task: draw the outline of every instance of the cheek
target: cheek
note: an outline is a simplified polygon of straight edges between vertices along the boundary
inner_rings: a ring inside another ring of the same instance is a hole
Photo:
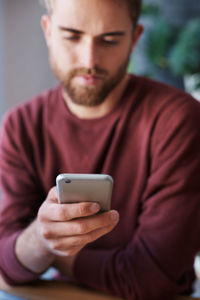
[[[64,67],[67,68],[75,64],[77,59],[77,57],[76,53],[73,49],[68,47],[63,43],[59,42],[55,42],[51,49],[54,57],[57,62],[59,63],[60,67]]]
[[[106,57],[106,61],[105,65],[107,68],[108,69],[115,71],[129,59],[131,53],[131,49],[129,48],[120,47],[120,49],[114,50],[109,53],[107,50]]]

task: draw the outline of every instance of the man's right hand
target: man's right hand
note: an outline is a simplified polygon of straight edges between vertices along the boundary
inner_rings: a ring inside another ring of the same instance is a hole
[[[50,266],[57,257],[60,256],[70,257],[75,256],[87,244],[110,232],[116,225],[119,219],[119,215],[117,211],[110,211],[97,214],[100,210],[100,206],[96,203],[89,202],[69,204],[59,204],[58,201],[56,186],[50,190],[50,191],[46,199],[40,207],[36,220],[26,229],[22,233],[18,238],[16,244],[16,255],[19,261],[27,268],[34,272],[40,273]]]
[[[64,204],[59,204],[58,201],[56,186],[50,190],[50,191],[45,201],[40,208],[38,214],[37,223],[38,233],[49,251],[57,255],[66,256],[74,255],[82,249],[87,244],[110,232],[116,225],[119,219],[119,215],[117,211],[111,211],[98,214],[100,208],[99,204],[88,202]]]

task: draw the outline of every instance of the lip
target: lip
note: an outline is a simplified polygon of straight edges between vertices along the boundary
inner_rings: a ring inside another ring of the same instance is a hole
[[[76,75],[76,80],[79,84],[84,85],[95,85],[99,83],[102,79],[102,77],[94,75],[78,75],[77,77]]]

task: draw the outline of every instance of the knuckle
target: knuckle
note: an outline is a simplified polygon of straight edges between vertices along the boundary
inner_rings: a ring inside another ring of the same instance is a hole
[[[67,256],[71,256],[75,254],[75,251],[72,247],[70,250],[69,248],[66,252]]]
[[[89,235],[88,234],[85,238],[85,243],[87,244],[97,239],[98,238],[100,237],[98,236],[96,231],[91,232]]]
[[[45,213],[43,209],[43,207],[42,205],[39,209],[38,214],[37,216],[39,221],[42,222],[44,219],[45,221]]]
[[[93,235],[94,237],[93,233],[92,233],[85,235],[83,240],[82,238],[82,244],[83,246],[93,241],[94,239]]]
[[[41,230],[41,234],[45,239],[49,239],[52,235],[51,231],[46,227],[42,227]]]
[[[91,233],[87,235],[85,239],[85,243],[90,243],[105,235],[110,232],[113,228],[113,226],[105,226],[107,227],[103,227],[100,229],[92,231]]]
[[[83,245],[83,238],[81,237],[79,237],[73,240],[73,245],[72,249],[77,248],[78,248]]]
[[[61,242],[58,240],[55,240],[51,241],[51,248],[54,250],[60,250],[61,248]]]
[[[88,207],[85,205],[81,203],[79,206],[79,212],[80,216],[85,215],[88,213]]]
[[[64,210],[63,210],[62,206],[60,207],[58,207],[58,216],[59,220],[65,220],[66,219],[66,215]]]
[[[92,241],[93,241],[92,235],[92,231],[91,233],[84,234],[77,237],[75,237],[77,238],[73,240],[73,248],[76,247],[74,248],[79,248],[79,249],[84,247],[84,246]]]
[[[101,236],[105,235],[114,229],[115,225],[108,225],[110,226],[106,226],[102,231],[102,232]]]
[[[71,250],[71,254],[69,255],[74,255],[78,253],[83,247],[82,245],[81,247],[79,246],[77,247],[73,247]]]
[[[74,247],[69,248],[64,252],[67,253],[68,256],[72,256],[78,253],[84,246],[85,245],[76,245],[78,246],[74,245],[72,246]]]
[[[72,249],[68,249],[64,251],[66,256],[71,256],[75,254],[73,250]]]
[[[83,234],[87,233],[89,229],[87,223],[83,222],[85,223],[82,222],[78,224],[77,225],[77,234]]]
[[[102,221],[104,225],[104,226],[108,226],[113,223],[113,222],[109,213],[105,213],[102,217],[103,218]]]
[[[56,191],[56,187],[54,187],[56,186],[52,187],[49,191],[48,195],[50,196],[55,195]]]

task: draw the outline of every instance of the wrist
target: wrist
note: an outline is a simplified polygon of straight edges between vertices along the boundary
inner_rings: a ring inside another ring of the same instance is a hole
[[[52,263],[54,259],[55,255],[50,252],[42,239],[38,233],[36,220],[31,225],[25,229],[19,236],[16,241],[15,248],[15,253],[18,260],[22,265],[31,271],[37,273],[41,273],[47,269]]]
[[[73,272],[75,260],[76,260],[77,254],[76,255],[64,257],[58,256],[55,257],[53,264],[54,267],[59,270],[62,274],[67,276],[72,279],[74,278],[74,272]]]

